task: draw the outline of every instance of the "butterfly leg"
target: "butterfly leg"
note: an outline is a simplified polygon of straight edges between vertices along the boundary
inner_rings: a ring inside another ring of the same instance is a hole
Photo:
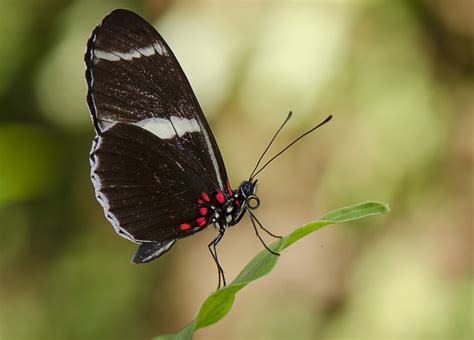
[[[254,216],[250,211],[249,209],[246,209],[247,212],[251,221],[257,236],[261,242],[268,251],[274,255],[279,256],[280,256],[280,253],[278,253],[270,249],[266,244],[259,234],[255,223]]]
[[[217,289],[221,288],[221,279],[222,277],[223,286],[226,286],[226,282],[223,269],[222,268],[219,262],[218,256],[217,253],[216,246],[220,241],[224,235],[225,229],[223,228],[219,230],[219,233],[215,239],[211,241],[208,245],[209,250],[215,262],[218,269],[218,285]]]
[[[272,233],[264,227],[254,214],[249,210],[249,212],[256,222],[257,222],[261,229],[263,229],[266,233],[275,238],[281,239],[284,237],[276,235]]]

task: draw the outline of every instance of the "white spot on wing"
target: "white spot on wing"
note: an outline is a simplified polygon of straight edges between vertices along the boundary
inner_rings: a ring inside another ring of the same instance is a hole
[[[182,166],[179,162],[176,162],[176,164],[184,173],[184,168]]]
[[[147,56],[147,57],[152,55],[155,54],[155,49],[151,46],[149,46],[144,48],[138,49],[139,52],[145,56]]]
[[[111,53],[99,50],[94,50],[94,56],[100,59],[102,59],[112,61],[116,61],[120,60],[120,57],[118,55]]]
[[[154,134],[162,139],[170,139],[176,136],[176,133],[180,137],[187,133],[197,132],[202,131],[198,123],[195,118],[190,119],[171,116],[170,119],[160,118],[148,118],[135,123],[135,125],[139,126]]]
[[[153,46],[156,51],[158,54],[163,56],[165,55],[167,56],[168,54],[166,50],[164,49],[160,43],[161,42],[156,42]]]
[[[160,118],[150,118],[139,121],[135,124],[147,130],[162,139],[168,139],[173,138],[176,134],[172,124],[168,119]]]
[[[175,116],[171,116],[170,119],[175,128],[178,135],[180,137],[189,132],[198,132],[201,130],[200,127],[195,118],[190,119],[184,118],[180,118]]]

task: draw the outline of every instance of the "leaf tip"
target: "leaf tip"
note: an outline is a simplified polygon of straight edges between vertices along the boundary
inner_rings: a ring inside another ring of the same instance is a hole
[[[381,201],[372,201],[367,203],[372,203],[378,205],[380,208],[380,212],[381,214],[385,214],[391,212],[391,209],[389,204]]]

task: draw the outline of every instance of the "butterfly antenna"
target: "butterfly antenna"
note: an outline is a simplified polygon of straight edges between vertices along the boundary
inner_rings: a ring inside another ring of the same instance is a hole
[[[292,142],[286,147],[274,156],[261,167],[258,171],[254,171],[251,176],[250,179],[251,180],[256,176],[266,167],[275,159],[278,157],[302,138],[311,133],[328,122],[332,119],[332,115],[330,115],[322,122],[300,136]]]
[[[268,150],[279,133],[289,120],[292,116],[292,111],[289,111],[289,112],[284,122],[283,123],[274,135],[264,151],[260,157],[250,176],[250,179],[252,179],[254,173],[257,169],[264,156]]]

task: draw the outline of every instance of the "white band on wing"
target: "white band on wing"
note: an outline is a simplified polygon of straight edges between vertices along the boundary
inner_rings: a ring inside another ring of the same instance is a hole
[[[162,118],[149,118],[139,121],[133,124],[141,127],[146,130],[152,133],[162,139],[169,139],[174,138],[176,134],[180,137],[187,133],[196,132],[202,131],[201,130],[200,126],[195,118],[190,119],[186,118],[182,118],[175,116],[171,116],[170,119]]]
[[[141,48],[133,49],[127,52],[111,51],[109,52],[101,50],[96,49],[93,51],[95,58],[111,61],[127,60],[127,61],[131,60],[135,58],[139,58],[144,56],[147,57],[151,56],[157,53],[162,56],[167,54],[166,52],[159,42],[157,42],[152,45]]]

